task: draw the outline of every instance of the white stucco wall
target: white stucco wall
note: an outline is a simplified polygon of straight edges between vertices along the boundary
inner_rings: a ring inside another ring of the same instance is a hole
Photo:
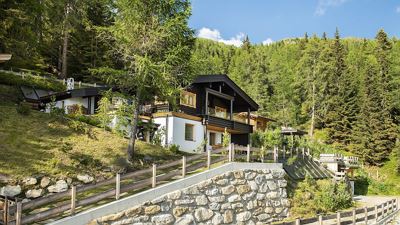
[[[222,144],[221,140],[222,140],[223,133],[221,132],[209,130],[207,132],[207,139],[208,137],[207,144],[207,149],[210,149],[211,151],[212,147],[210,144],[210,133],[215,133],[216,137],[215,138],[216,142],[215,143],[216,145],[220,145]]]
[[[63,103],[64,101],[64,109],[65,113],[69,113],[67,111],[67,107],[75,104],[85,106],[83,107],[88,108],[88,98],[84,98],[78,97],[80,98],[71,98],[63,100],[57,101],[55,106],[58,108],[62,108]],[[91,99],[91,107],[90,112],[92,115],[95,111],[95,106],[94,108],[95,101],[95,97],[90,97]],[[47,103],[46,112],[50,112],[49,105]]]
[[[174,144],[179,146],[181,151],[185,151],[188,152],[193,153],[200,148],[204,138],[204,127],[200,121],[196,121],[177,117],[173,116],[168,116],[168,128],[167,133],[162,139],[162,144],[165,145],[165,138],[167,138],[168,145]],[[194,140],[192,141],[185,140],[185,125],[186,123],[194,125],[193,130]],[[155,123],[160,125],[158,130],[166,129],[166,117],[161,117],[153,119]]]

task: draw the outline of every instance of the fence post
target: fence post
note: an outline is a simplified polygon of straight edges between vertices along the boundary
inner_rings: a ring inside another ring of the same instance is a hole
[[[16,225],[21,225],[22,223],[21,218],[22,220],[22,202],[18,201],[17,203],[16,201],[16,216],[15,214]]]
[[[352,211],[352,224],[356,224],[356,211],[354,208]]]
[[[81,81],[79,81],[79,82],[78,85],[79,83],[79,88],[81,88]]]
[[[283,150],[283,159],[287,158],[286,157],[286,149],[284,144],[282,148]]]
[[[382,204],[382,216],[384,219],[385,215],[385,208],[386,202],[385,202],[383,203]]]
[[[231,154],[232,152],[231,158],[232,156],[231,161],[234,162],[235,160],[235,146],[233,142],[232,145],[232,151]]]
[[[310,150],[311,149],[307,148],[307,155],[310,156]]]
[[[183,156],[182,159],[182,177],[184,178],[186,175],[186,156]]]
[[[302,151],[302,156],[304,160],[305,157],[305,150],[303,146]]]
[[[301,225],[301,221],[300,218],[297,218],[295,224],[297,225]]]
[[[71,208],[70,212],[72,216],[75,212],[76,204],[76,186],[72,186],[71,191]]]
[[[261,163],[264,163],[264,148],[262,145],[261,150]]]
[[[117,173],[116,176],[116,190],[115,197],[117,201],[120,197],[120,173]]]
[[[155,188],[156,186],[156,164],[153,164],[152,173],[152,188]]]
[[[379,221],[378,220],[378,207],[379,206],[375,205],[375,222]]]
[[[337,214],[337,220],[336,218],[337,222],[337,225],[340,225],[341,223],[341,218],[340,211],[338,211]]]
[[[299,150],[298,152],[298,147],[296,147],[296,155],[297,157]]]
[[[247,147],[247,162],[250,162],[250,144],[248,144]]]
[[[231,143],[229,144],[228,155],[228,161],[231,162],[232,162],[232,152],[233,144]]]
[[[364,217],[365,223],[366,224],[368,224],[368,208],[366,207],[364,207],[365,215],[365,219]]]
[[[207,151],[207,169],[210,169],[211,165],[211,151],[209,148]]]
[[[319,215],[318,217],[319,225],[323,225],[323,219],[322,215]]]
[[[5,225],[9,224],[8,223],[8,199],[6,195],[4,199],[3,212],[3,220]]]

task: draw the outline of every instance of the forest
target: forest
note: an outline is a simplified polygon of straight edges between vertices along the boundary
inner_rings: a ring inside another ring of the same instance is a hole
[[[322,139],[328,144],[359,156],[368,164],[382,166],[392,153],[400,154],[400,148],[398,139],[400,116],[400,41],[387,35],[383,29],[377,31],[375,39],[352,38],[341,38],[339,29],[321,34],[310,34],[305,33],[304,37],[284,39],[268,45],[253,44],[247,36],[240,48],[209,40],[197,38],[192,42],[190,31],[185,30],[186,34],[180,41],[190,50],[191,56],[182,56],[188,63],[188,68],[183,68],[174,72],[184,72],[188,79],[201,74],[227,74],[260,105],[259,114],[275,119],[279,126],[290,126],[304,129],[309,133],[310,139]],[[121,70],[126,68],[126,64],[116,52],[114,48],[115,40],[109,40],[105,34],[108,28],[115,26],[117,7],[113,0],[89,0],[85,1],[67,0],[54,1],[48,0],[33,1],[2,0],[0,6],[0,53],[13,53],[12,60],[1,65],[2,69],[32,71],[42,74],[62,78],[72,77],[79,81],[98,82],[104,81],[98,72]],[[161,55],[165,53],[153,49],[150,53]],[[130,40],[136,41],[134,34]]]

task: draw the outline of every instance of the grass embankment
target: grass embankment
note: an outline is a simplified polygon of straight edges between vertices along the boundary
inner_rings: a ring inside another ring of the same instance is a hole
[[[125,165],[123,160],[126,156],[127,140],[111,132],[85,124],[86,128],[84,133],[72,129],[68,120],[57,117],[41,112],[30,110],[29,115],[23,115],[17,112],[17,104],[22,99],[18,87],[0,85],[0,174],[15,179],[20,179],[27,176],[42,175],[57,177],[73,177],[78,174],[87,173],[96,176],[108,177],[114,175],[115,171]],[[179,159],[180,155],[157,146],[138,141],[137,145],[138,149],[135,156],[136,160],[131,168],[139,168],[155,162],[160,164],[168,160]]]
[[[400,195],[400,176],[396,173],[397,162],[397,158],[395,153],[391,153],[389,160],[382,167],[378,167],[366,166],[358,171],[356,178],[355,188],[356,194],[363,195]]]

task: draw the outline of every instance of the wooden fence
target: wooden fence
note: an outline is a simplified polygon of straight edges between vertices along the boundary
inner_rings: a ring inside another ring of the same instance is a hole
[[[113,178],[102,181],[92,184],[71,187],[69,190],[42,197],[23,203],[17,199],[11,201],[0,198],[0,206],[2,202],[3,208],[0,212],[3,216],[0,220],[0,224],[14,225],[27,224],[37,222],[56,217],[58,218],[73,214],[85,207],[85,210],[91,207],[101,201],[105,203],[114,200],[119,199],[123,193],[128,194],[133,194],[144,189],[157,186],[158,184],[185,177],[187,174],[203,168],[210,169],[213,164],[231,162],[237,160],[250,162],[251,161],[261,161],[272,160],[277,163],[278,157],[278,147],[268,151],[248,146],[241,146],[232,144],[227,148],[223,148],[211,151],[211,150],[201,154],[189,156],[183,156],[181,160],[174,161],[161,165],[154,165],[150,168],[124,174],[118,174]],[[46,206],[49,209],[38,210]]]
[[[284,222],[274,223],[274,225],[295,225],[308,224],[331,225],[336,225],[359,224],[386,224],[386,222],[394,217],[399,211],[399,203],[397,199],[392,199],[381,204],[371,207],[367,207],[354,209],[349,211],[338,212],[334,214],[324,215],[319,215],[315,217],[303,219],[298,217],[296,220],[289,222]]]

